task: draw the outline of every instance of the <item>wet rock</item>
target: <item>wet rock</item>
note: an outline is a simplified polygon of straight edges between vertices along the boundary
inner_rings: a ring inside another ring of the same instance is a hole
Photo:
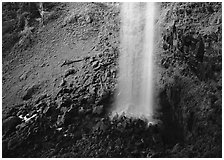
[[[23,100],[27,100],[31,98],[32,98],[32,97],[39,89],[40,85],[36,84],[28,88],[22,98]]]
[[[101,93],[99,93],[99,97],[98,104],[102,104],[109,103],[111,102],[110,96],[111,98],[111,92],[108,90],[103,89],[105,90],[101,91]]]
[[[11,116],[12,117],[8,117],[7,119],[2,122],[2,128],[3,134],[10,134],[14,129],[15,131],[16,126],[22,122],[20,118],[19,117]]]
[[[95,114],[99,115],[103,113],[104,107],[105,106],[101,105],[99,106],[95,106],[93,109],[93,114]]]
[[[97,131],[104,132],[107,130],[108,126],[106,125],[101,121],[99,122],[93,127],[93,131]]]

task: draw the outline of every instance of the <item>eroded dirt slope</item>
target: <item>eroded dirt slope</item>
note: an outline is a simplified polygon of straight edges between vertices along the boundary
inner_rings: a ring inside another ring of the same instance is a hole
[[[69,13],[64,13],[60,18],[53,22],[49,23],[39,30],[41,31],[35,33],[37,37],[33,46],[22,52],[18,52],[19,55],[14,54],[10,61],[6,61],[7,59],[3,59],[3,108],[6,108],[23,102],[23,98],[27,93],[27,91],[35,85],[39,88],[29,96],[32,97],[37,97],[41,94],[46,94],[53,95],[58,92],[58,87],[61,81],[64,73],[69,66],[62,67],[63,62],[67,60],[72,60],[81,59],[86,56],[96,54],[99,52],[93,50],[99,40],[98,35],[100,29],[104,30],[98,27],[101,22],[92,22],[97,24],[92,24],[86,21],[87,16],[94,18],[99,18],[99,21],[105,20],[104,19],[103,15],[90,15],[95,14],[94,7],[97,8],[94,4],[89,4],[83,3],[78,4],[74,3],[67,4],[65,9],[69,10]],[[67,23],[65,18],[77,18],[72,15],[73,14],[79,18],[77,22],[73,24],[75,26],[66,27],[62,26]],[[81,66],[82,62],[72,64],[74,65]],[[3,109],[3,116],[4,118],[4,113],[5,109]],[[83,10],[84,7],[87,10]]]

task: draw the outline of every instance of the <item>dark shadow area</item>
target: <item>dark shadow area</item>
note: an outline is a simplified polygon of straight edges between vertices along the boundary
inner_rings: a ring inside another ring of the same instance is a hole
[[[168,99],[167,94],[165,89],[162,91],[161,91],[159,95],[161,108],[157,111],[162,113],[161,120],[163,122],[164,128],[162,135],[163,140],[165,145],[172,146],[177,143],[180,143],[184,141],[183,129],[182,127],[181,116],[183,115],[178,114],[171,105]]]

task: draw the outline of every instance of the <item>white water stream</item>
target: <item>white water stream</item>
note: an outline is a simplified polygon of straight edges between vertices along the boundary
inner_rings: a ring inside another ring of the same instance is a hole
[[[154,40],[154,27],[155,8],[155,3],[123,3],[121,10],[121,31],[120,35],[121,41],[121,54],[119,58],[119,69],[118,90],[117,94],[115,107],[113,113],[124,114],[128,116],[137,117],[143,116],[152,121],[153,111],[154,111],[153,106],[153,62]]]

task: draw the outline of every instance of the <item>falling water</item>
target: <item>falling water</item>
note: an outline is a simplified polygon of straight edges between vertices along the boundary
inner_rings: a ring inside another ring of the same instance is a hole
[[[143,116],[148,118],[148,119],[152,120],[153,110],[153,59],[154,25],[155,3],[122,3],[121,14],[122,18],[121,25],[121,54],[119,58],[119,69],[118,90],[116,100],[115,108],[113,112],[119,114],[124,113],[129,116],[135,117],[139,117]]]

